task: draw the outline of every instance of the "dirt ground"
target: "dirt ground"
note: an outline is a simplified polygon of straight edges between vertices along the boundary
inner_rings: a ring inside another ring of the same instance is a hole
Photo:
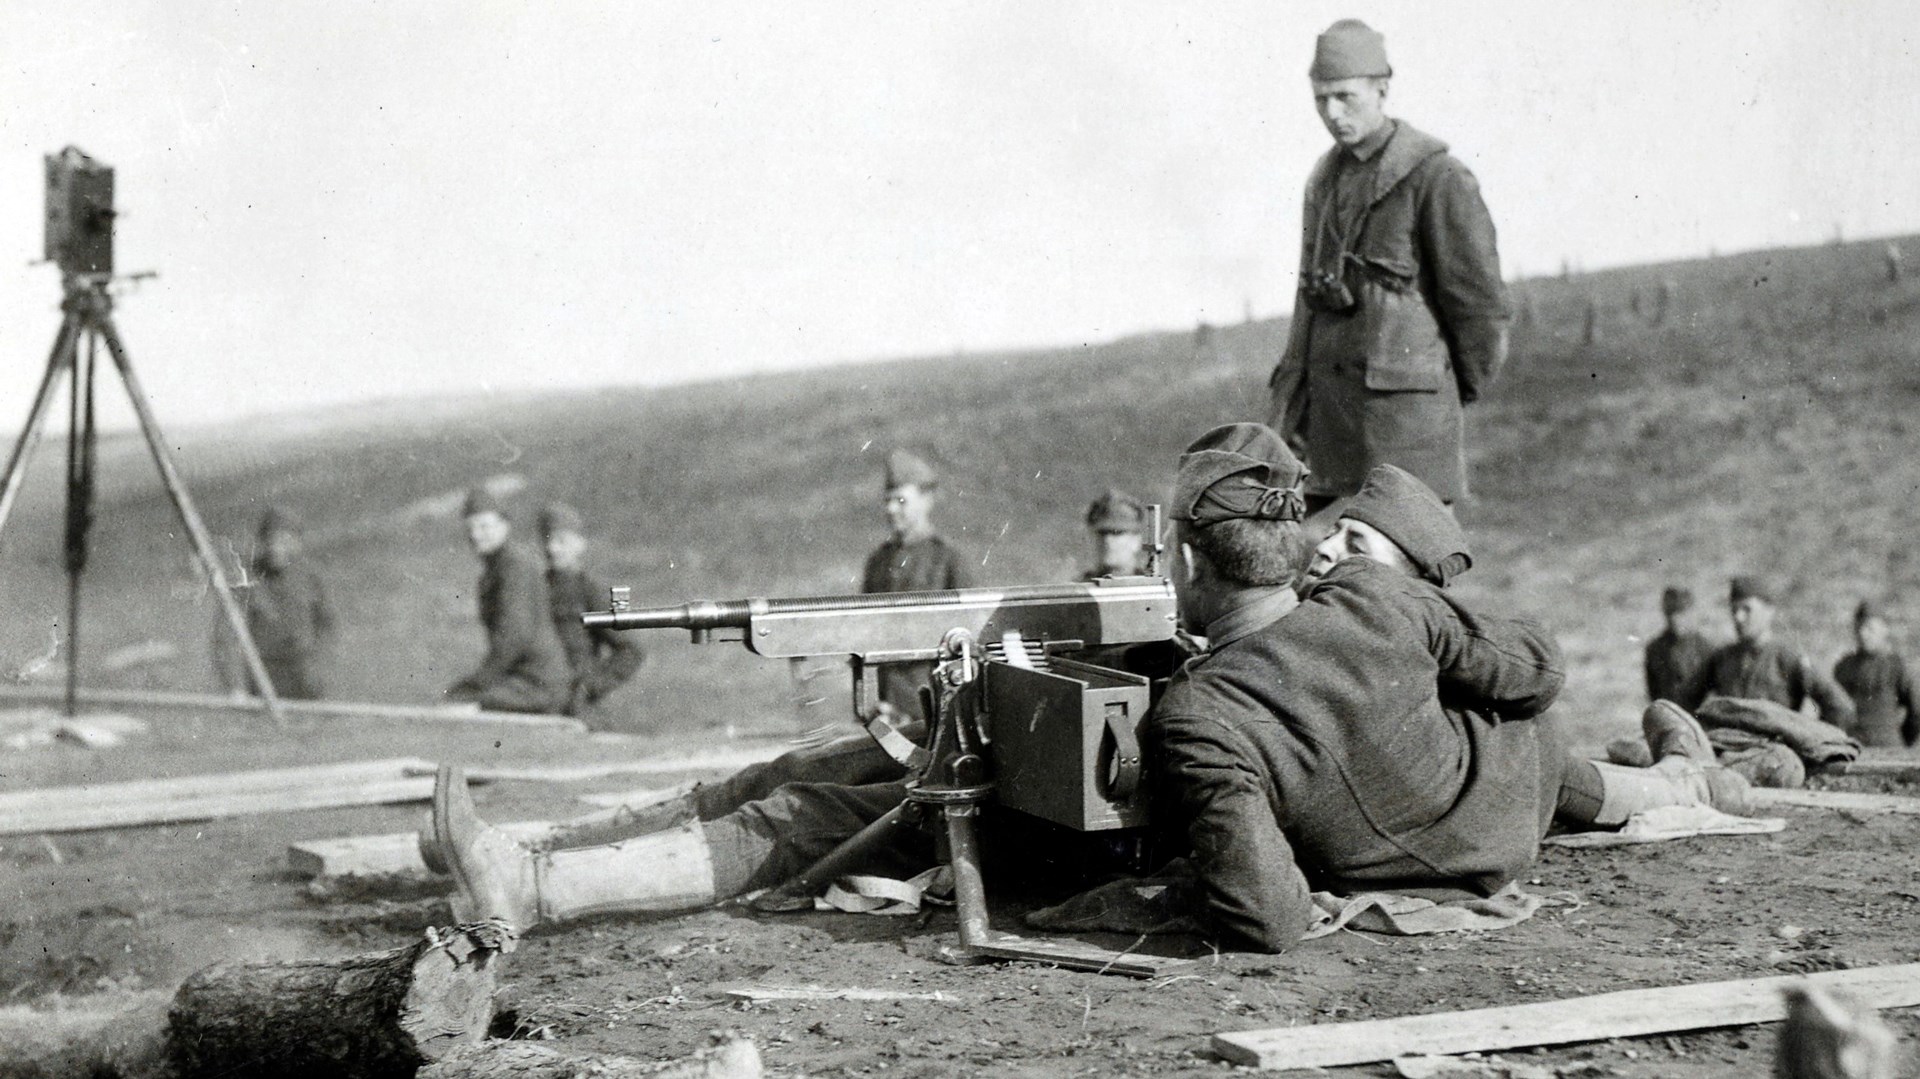
[[[1623,989],[1918,960],[1920,817],[1789,810],[1784,833],[1595,851],[1548,850],[1524,884],[1550,901],[1532,921],[1498,933],[1396,939],[1342,932],[1283,955],[1203,955],[1182,971],[1150,982],[1022,964],[957,967],[938,958],[955,927],[949,910],[904,918],[835,914],[761,915],[731,906],[675,918],[611,919],[526,940],[508,968],[504,1027],[578,1048],[666,1058],[705,1045],[713,1031],[741,1030],[759,1042],[772,1075],[1212,1075],[1232,1069],[1207,1050],[1213,1032],[1391,1016],[1553,999]],[[63,995],[166,986],[212,960],[342,953],[389,946],[449,917],[442,889],[320,889],[286,870],[286,846],[297,839],[412,830],[423,820],[422,805],[295,813],[68,835],[0,837],[0,1001],[17,1004]],[[282,736],[245,717],[171,715],[125,747],[91,751],[59,744],[0,757],[0,789],[343,759],[419,754],[478,763],[593,760],[686,748],[491,728],[429,732],[361,722],[310,723]],[[1507,1056],[1564,1075],[1693,1077],[1766,1074],[1773,1033],[1749,1028],[1555,1048]],[[586,812],[577,792],[635,787],[633,776],[583,784],[494,783],[476,796],[483,814],[501,820]],[[810,985],[943,994],[940,1000],[733,1003],[722,990],[745,985]],[[1846,787],[1920,794],[1920,789],[1885,780],[1845,779]],[[1889,1017],[1910,1041],[1920,1034],[1920,1015]],[[1018,905],[998,903],[997,924],[1013,927]],[[1384,1064],[1336,1074],[1392,1075]]]

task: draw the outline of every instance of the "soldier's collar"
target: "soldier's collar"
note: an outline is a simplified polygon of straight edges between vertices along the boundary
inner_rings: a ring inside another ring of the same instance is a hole
[[[1381,152],[1391,138],[1398,122],[1388,117],[1373,133],[1354,147],[1341,147],[1343,153],[1350,158],[1363,163],[1369,161]]]
[[[1216,651],[1235,641],[1273,624],[1300,604],[1298,598],[1290,586],[1276,586],[1270,589],[1250,589],[1244,602],[1209,623],[1205,635],[1211,651]]]

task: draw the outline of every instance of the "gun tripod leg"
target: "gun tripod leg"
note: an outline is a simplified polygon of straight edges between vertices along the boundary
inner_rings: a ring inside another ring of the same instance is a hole
[[[897,831],[906,826],[903,821],[906,804],[904,801],[837,846],[801,873],[750,901],[748,905],[763,912],[787,912],[810,908],[814,897],[835,880],[867,862],[873,853],[892,841]]]

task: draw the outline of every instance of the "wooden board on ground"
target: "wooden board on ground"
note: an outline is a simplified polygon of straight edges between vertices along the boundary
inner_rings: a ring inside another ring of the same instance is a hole
[[[1907,777],[1920,778],[1920,755],[1906,754],[1868,755],[1856,760],[1839,764],[1822,770],[1820,774],[1829,775]]]
[[[419,832],[377,834],[302,841],[289,845],[287,858],[290,871],[306,877],[343,877],[428,876],[433,874],[423,861],[419,848]],[[535,820],[502,823],[499,828],[521,841],[542,834],[553,828],[552,822]]]
[[[579,720],[566,716],[472,711],[451,707],[332,701],[296,701],[282,699],[281,706],[287,716],[321,718],[363,718],[463,725],[484,724],[507,724],[548,728],[585,735],[586,725]],[[90,706],[103,705],[122,708],[152,707],[227,712],[263,712],[263,704],[252,698],[161,691],[82,688],[78,700]],[[55,687],[0,685],[0,700],[45,704],[63,702],[64,690]]]
[[[1756,788],[1750,791],[1750,801],[1758,807],[1787,807],[1865,812],[1886,812],[1906,814],[1920,814],[1920,798],[1898,795],[1863,792],[1810,789]]]
[[[1211,1042],[1215,1052],[1233,1063],[1267,1069],[1332,1067],[1376,1062],[1403,1056],[1495,1051],[1779,1021],[1788,1013],[1782,989],[1803,983],[1843,990],[1871,1008],[1920,1006],[1920,963],[1889,966],[1635,990],[1512,1006],[1365,1021],[1215,1034]]]
[[[859,988],[835,988],[810,985],[797,986],[748,985],[723,989],[722,993],[729,999],[752,1002],[789,1001],[924,1001],[958,1003],[963,999],[958,995],[937,990],[927,991],[911,991]]]
[[[408,773],[428,764],[415,757],[310,766],[0,792],[0,835],[72,831],[207,819],[247,814],[427,800],[432,795],[433,779]]]

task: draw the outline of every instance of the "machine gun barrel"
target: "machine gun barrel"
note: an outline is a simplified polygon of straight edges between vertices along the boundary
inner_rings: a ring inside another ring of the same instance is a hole
[[[1089,646],[1168,640],[1174,629],[1175,605],[1171,582],[1159,577],[1132,577],[1073,583],[895,593],[692,602],[676,606],[624,609],[624,590],[616,589],[611,611],[584,613],[584,625],[615,630],[686,629],[697,643],[711,640],[714,630],[740,630],[747,648],[763,656],[857,655],[878,662],[933,658],[947,629],[964,628],[986,643],[1015,631],[1028,641],[1076,641]]]

